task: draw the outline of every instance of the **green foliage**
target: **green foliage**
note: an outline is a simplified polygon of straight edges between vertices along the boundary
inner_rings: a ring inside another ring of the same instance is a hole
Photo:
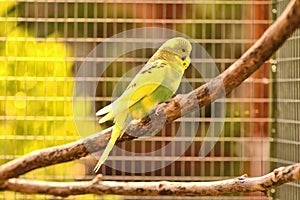
[[[72,101],[74,80],[72,70],[73,62],[66,60],[73,55],[67,44],[56,42],[49,35],[48,39],[38,40],[33,33],[23,27],[19,26],[14,20],[0,21],[0,37],[6,38],[0,42],[0,140],[0,155],[3,155],[0,160],[1,164],[35,150],[68,142],[77,136],[73,119],[72,106]],[[11,17],[17,15],[11,10],[16,4],[13,2],[2,2],[0,5],[0,17]],[[51,177],[56,174],[72,173],[67,168],[71,166],[67,165],[63,168],[52,170],[40,170],[39,177]]]

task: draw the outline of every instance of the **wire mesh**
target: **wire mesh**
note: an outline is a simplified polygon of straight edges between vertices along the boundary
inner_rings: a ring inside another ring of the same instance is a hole
[[[299,66],[300,62],[299,55],[299,48],[300,42],[299,38],[300,32],[296,31],[293,35],[279,50],[276,55],[276,62],[272,65],[274,80],[274,96],[275,100],[274,107],[275,108],[274,115],[276,120],[271,129],[271,137],[274,139],[271,146],[272,152],[271,157],[272,163],[274,167],[288,165],[300,162],[300,146],[299,123],[299,75],[300,77]],[[273,199],[300,199],[300,181],[284,184],[282,187],[277,188]],[[285,6],[287,5],[288,1],[276,1],[276,7],[277,15],[283,12]]]
[[[0,140],[2,147],[0,151],[0,160],[1,164],[21,156],[34,150],[61,144],[80,139],[75,127],[72,108],[74,76],[92,49],[108,38],[123,31],[144,27],[160,27],[175,30],[192,38],[208,52],[219,70],[223,71],[250,47],[253,43],[271,23],[272,12],[278,8],[278,14],[285,7],[285,3],[260,0],[235,1],[161,0],[150,1],[116,0],[89,1],[63,0],[43,0],[27,1],[1,1],[0,18],[0,61],[3,67],[0,68],[0,110]],[[193,131],[197,133],[193,142],[179,159],[158,170],[136,174],[113,169],[109,166],[102,166],[101,171],[105,180],[132,181],[159,181],[163,180],[182,181],[204,181],[219,180],[239,176],[246,173],[252,176],[259,176],[269,171],[270,156],[273,163],[287,164],[299,161],[299,137],[297,140],[297,108],[297,97],[286,97],[289,93],[283,89],[292,86],[295,90],[293,94],[298,94],[296,77],[280,73],[280,67],[292,63],[297,71],[297,35],[284,47],[289,49],[293,44],[293,51],[282,50],[277,54],[278,62],[275,81],[279,117],[271,116],[269,108],[273,102],[270,95],[269,63],[249,78],[226,99],[226,116],[225,123],[221,136],[212,151],[204,159],[200,159],[198,154],[206,133],[214,107],[209,106],[201,110],[199,117],[181,119],[169,125],[158,135],[118,144],[121,149],[134,152],[150,152],[169,144],[180,125],[188,129],[190,121],[199,122],[199,127]],[[113,89],[123,75],[135,67],[144,63],[154,53],[153,49],[144,49],[124,55],[109,66],[100,79],[85,76],[85,80],[99,85],[96,96],[85,96],[83,101],[76,105],[79,108],[90,108],[96,101],[96,110],[111,102]],[[33,179],[62,181],[90,179],[95,175],[92,171],[96,161],[92,156],[77,161],[36,170],[24,176]],[[163,152],[158,156],[149,158],[141,156],[129,161],[124,154],[112,154],[108,159],[112,166],[132,167],[138,165],[142,167],[152,166],[174,159]],[[194,89],[204,83],[203,77],[192,68],[186,71],[185,77]],[[9,192],[1,192],[0,199],[43,199],[52,197],[41,195],[32,196]],[[279,189],[279,198],[283,200],[286,194],[292,195],[299,194],[299,184],[293,183],[282,187],[287,189]],[[218,199],[265,199],[264,194],[253,193],[219,197]],[[144,42],[135,37],[133,41],[123,37],[116,48],[120,48],[122,44],[137,45]],[[103,56],[91,61],[109,63],[111,58]],[[94,118],[84,119],[84,126],[94,126]],[[193,51],[192,63],[202,62]],[[181,141],[174,151],[185,150]],[[133,199],[141,197],[120,197],[111,196],[107,198]],[[69,197],[71,199],[96,198],[92,196]],[[157,43],[163,42],[162,38],[150,38]],[[272,137],[269,137],[269,126],[272,122],[272,130]],[[283,146],[291,151],[279,152]],[[291,130],[291,134],[289,139],[285,130]],[[292,109],[295,118],[291,118],[291,112],[287,109]],[[185,198],[187,199],[216,199],[208,198]],[[270,155],[274,145],[277,150]],[[187,136],[181,140],[191,141]],[[174,199],[165,196],[164,199]]]

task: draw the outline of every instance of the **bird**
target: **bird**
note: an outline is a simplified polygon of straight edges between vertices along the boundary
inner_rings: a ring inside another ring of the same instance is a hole
[[[97,117],[101,117],[98,124],[113,120],[114,124],[112,128],[111,138],[109,140],[99,160],[94,169],[95,173],[97,173],[103,163],[104,163],[118,138],[122,136],[128,126],[132,121],[141,119],[155,110],[156,106],[166,101],[175,94],[179,86],[184,73],[191,63],[190,54],[192,50],[192,46],[188,39],[181,37],[174,37],[164,42],[148,61],[135,76],[121,95],[115,101],[99,110],[96,114]]]

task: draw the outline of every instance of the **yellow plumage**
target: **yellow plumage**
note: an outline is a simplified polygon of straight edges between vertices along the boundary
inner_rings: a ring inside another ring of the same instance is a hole
[[[149,114],[158,104],[167,100],[175,93],[178,88],[185,70],[190,65],[190,60],[189,55],[192,49],[192,47],[189,41],[180,37],[176,37],[165,42],[149,60],[131,82],[122,95],[111,104],[103,108],[96,113],[97,116],[105,115],[99,120],[99,123],[103,123],[109,120],[114,120],[114,123],[111,137],[94,170],[96,173],[101,166],[106,160],[116,141],[125,131],[131,120],[136,119],[140,119]]]

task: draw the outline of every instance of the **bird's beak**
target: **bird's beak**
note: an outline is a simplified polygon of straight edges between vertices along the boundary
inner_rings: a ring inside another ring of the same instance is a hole
[[[189,56],[187,57],[188,67],[191,65],[191,58]]]

